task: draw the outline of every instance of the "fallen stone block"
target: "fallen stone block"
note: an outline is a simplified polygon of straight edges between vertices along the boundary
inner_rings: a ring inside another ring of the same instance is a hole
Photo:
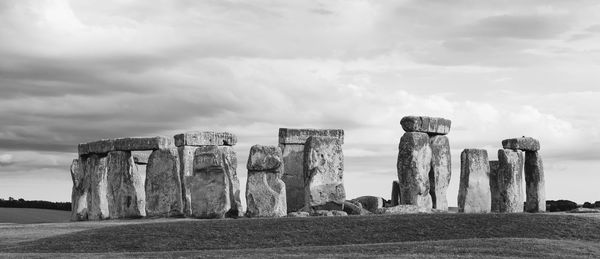
[[[451,126],[451,121],[447,119],[441,118],[422,116],[406,116],[401,119],[400,123],[405,132],[421,132],[430,134],[435,135],[445,135],[449,133]]]
[[[170,149],[162,149],[153,151],[148,160],[146,180],[145,184],[146,202],[146,211],[147,217],[179,217],[183,216],[183,206],[180,175],[180,162],[177,149],[172,148]]]
[[[368,210],[364,209],[360,204],[361,203],[356,204],[350,201],[336,202],[331,201],[333,202],[328,202],[324,204],[319,205],[310,207],[310,210],[321,210],[334,211],[332,210],[343,211],[345,212],[349,215],[367,215],[371,214]]]
[[[201,131],[193,131],[180,134],[174,136],[175,145],[178,147],[185,146],[205,146],[209,145],[226,146],[233,146],[237,144],[237,136],[231,133],[227,132]]]
[[[540,149],[540,145],[539,141],[533,138],[529,137],[522,137],[520,138],[515,138],[503,140],[502,143],[504,149],[522,150],[525,151],[537,151]]]
[[[438,210],[430,208],[423,207],[415,205],[398,205],[396,206],[388,207],[377,209],[374,214],[419,214],[442,213],[447,211]]]
[[[543,166],[543,162],[541,156],[538,152],[525,152],[525,170],[526,192],[526,212],[546,212],[545,182],[544,171]]]
[[[487,151],[480,149],[465,149],[461,154],[461,173],[458,200],[459,212],[470,213],[486,213],[491,211],[491,195],[489,183],[489,179],[490,169]]]
[[[400,140],[397,166],[400,189],[400,193],[399,204],[406,204],[415,205],[427,208],[432,208],[432,202],[430,192],[429,174],[431,169],[432,151],[430,145],[429,137],[426,133],[416,132],[407,132],[402,136]]]
[[[74,221],[80,221],[87,220],[88,218],[87,196],[89,195],[90,187],[89,177],[85,173],[84,169],[85,165],[80,159],[74,159],[70,168],[73,183],[71,201],[72,199],[71,220]]]
[[[500,149],[498,152],[499,165],[497,173],[500,198],[499,207],[499,212],[505,212],[510,213],[519,212],[523,212],[523,202],[524,202],[522,190],[523,172],[523,152],[518,150],[504,149]]]
[[[383,208],[385,202],[383,198],[374,196],[363,196],[356,198],[351,200],[351,201],[360,203],[362,206],[362,208],[367,210],[373,213],[378,209]]]
[[[266,146],[256,145],[251,148],[247,164],[248,176],[246,188],[247,216],[252,217],[280,217],[285,216],[287,212],[285,183],[281,179],[283,174],[282,159],[282,154],[280,148],[273,146]]]
[[[343,182],[344,158],[341,144],[338,139],[327,137],[309,137],[304,148],[304,167],[305,197],[306,206],[311,207],[331,202],[341,202],[345,201],[345,191]]]
[[[451,156],[448,136],[438,135],[430,137],[430,146],[432,151],[431,168],[429,174],[430,193],[432,201],[432,207],[435,209],[444,210],[448,210],[448,204],[446,194],[451,177]]]
[[[500,204],[502,201],[500,193],[499,179],[498,177],[499,161],[491,161],[489,162],[490,168],[490,180],[491,206],[491,212],[500,212]]]
[[[338,140],[341,146],[344,142],[344,131],[341,129],[301,129],[283,128],[279,128],[279,144],[295,144],[304,145],[309,137],[330,137]]]
[[[289,217],[306,217],[310,216],[309,212],[301,211],[297,212],[291,212],[286,215]]]
[[[124,138],[114,139],[114,144],[115,150],[124,151],[149,150],[167,149],[173,147],[173,139],[165,137],[160,136],[156,137],[146,137]]]
[[[146,171],[142,172],[137,169],[130,152],[126,151],[110,151],[107,156],[107,173],[108,193],[107,193],[110,218],[114,219],[123,218],[139,218],[145,216],[145,198],[144,183]]]

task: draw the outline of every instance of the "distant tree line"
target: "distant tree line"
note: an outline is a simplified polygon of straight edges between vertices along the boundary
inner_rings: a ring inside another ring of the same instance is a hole
[[[584,209],[585,208],[600,208],[600,201],[596,201],[594,203],[586,202],[583,204]]]
[[[17,208],[30,208],[49,209],[58,210],[71,211],[71,202],[53,202],[37,200],[28,201],[21,198],[19,199],[14,199],[13,197],[9,197],[8,201],[0,198],[0,207]]]

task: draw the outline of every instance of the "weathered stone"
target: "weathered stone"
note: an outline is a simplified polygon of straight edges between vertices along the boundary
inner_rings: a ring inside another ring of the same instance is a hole
[[[183,215],[183,206],[180,175],[180,162],[178,153],[176,148],[162,149],[153,151],[149,158],[146,170],[146,180],[145,184],[146,200],[146,213],[148,217],[179,217]]]
[[[78,145],[78,147],[79,155],[96,154],[106,154],[111,151],[115,151],[114,140],[110,139],[103,139],[105,140],[100,140],[92,142],[84,143]]]
[[[384,206],[384,199],[380,197],[372,196],[362,196],[351,200],[351,201],[360,203],[364,209],[374,213],[377,209],[385,207]]]
[[[312,207],[330,202],[341,202],[345,201],[345,191],[343,182],[344,158],[342,148],[338,139],[327,137],[309,137],[304,148],[304,163],[305,197],[306,206]]]
[[[90,180],[90,191],[87,197],[88,219],[91,220],[96,220],[107,219],[110,217],[109,210],[109,204],[107,195],[108,191],[107,174],[107,155],[92,154],[84,158],[85,169],[84,167],[85,173]]]
[[[431,169],[432,152],[430,145],[429,137],[426,133],[414,132],[407,132],[401,138],[399,145],[399,149],[397,166],[400,189],[400,193],[399,204],[406,204],[415,205],[428,208],[432,208],[432,202],[430,194],[429,174]]]
[[[441,118],[421,116],[406,116],[401,119],[400,123],[403,129],[407,132],[421,132],[430,134],[435,135],[444,135],[449,133],[451,126],[451,121],[447,119]]]
[[[489,185],[489,179],[490,169],[487,151],[480,149],[465,149],[461,154],[461,173],[458,200],[459,212],[470,213],[486,213],[491,211],[491,195]]]
[[[279,128],[279,144],[297,144],[304,145],[308,139],[308,138],[312,136],[317,137],[329,137],[337,139],[342,146],[344,142],[344,131],[341,129],[301,129],[283,128]]]
[[[315,216],[324,217],[322,216],[329,217],[334,216],[333,211],[327,210],[316,210],[311,214],[311,216]]]
[[[540,144],[538,140],[530,137],[523,137],[519,138],[515,138],[503,140],[502,143],[504,149],[510,149],[517,150],[515,149],[526,151],[538,151],[540,148]]]
[[[498,174],[499,165],[499,161],[491,161],[489,162],[490,168],[490,178],[489,185],[490,183],[491,203],[491,212],[500,212],[500,205],[501,199]]]
[[[515,212],[523,212],[523,202],[524,202],[522,190],[523,172],[523,152],[518,150],[516,151],[508,149],[500,149],[498,152],[499,165],[497,173],[500,198],[499,204],[499,212],[506,212],[510,213]]]
[[[434,213],[443,212],[445,211],[414,205],[399,205],[395,206],[382,208],[377,209],[374,213],[377,214],[409,214],[430,213]]]
[[[351,201],[342,201],[344,202],[331,201],[320,205],[309,207],[312,210],[324,210],[333,211],[331,210],[343,211],[347,213],[349,215],[366,215],[370,214],[370,212],[362,207],[359,202],[356,204]]]
[[[344,211],[339,211],[335,210],[333,211],[332,212],[333,216],[348,216],[348,214]]]
[[[284,145],[280,144],[279,146],[282,150],[284,173],[282,180],[284,181],[286,188],[286,203],[288,212],[297,211],[305,206],[305,192],[303,167],[304,155],[304,145]]]
[[[182,185],[181,189],[182,191],[183,211],[185,216],[192,216],[191,207],[191,183],[187,180],[193,176],[194,168],[194,159],[195,151],[199,148],[194,146],[181,146],[177,148],[180,161],[180,180],[182,181]]]
[[[156,137],[146,137],[124,138],[114,139],[114,146],[116,150],[124,151],[145,150],[150,150],[167,149],[173,147],[173,139],[165,137],[160,136]]]
[[[310,216],[309,212],[301,211],[297,211],[299,212],[291,212],[286,215],[289,217],[306,217]]]
[[[203,146],[196,149],[194,157],[194,168],[192,176],[186,176],[187,180],[190,185],[191,207],[191,216],[201,218],[223,218],[231,207],[229,184],[229,180],[225,171],[225,165],[222,153],[217,146]]]
[[[72,178],[73,183],[72,192],[72,206],[71,221],[78,221],[87,220],[88,216],[87,197],[89,194],[90,183],[84,169],[85,165],[80,159],[74,159],[71,166],[70,170]]]
[[[279,147],[273,146],[267,146],[255,145],[251,147],[249,156],[247,164],[247,169],[250,171],[266,171],[279,170],[282,165],[282,153]]]
[[[250,150],[247,166],[248,171],[248,175],[246,188],[247,216],[252,217],[278,217],[285,216],[287,212],[285,184],[281,179],[283,174],[283,170],[281,161],[282,157],[281,151],[278,147],[272,146],[267,146],[255,145]]]
[[[430,137],[430,146],[432,151],[431,168],[429,173],[430,191],[430,196],[431,194],[433,208],[441,210],[448,210],[448,205],[446,192],[451,178],[451,156],[448,136],[438,135]]]
[[[145,172],[140,172],[137,168],[129,151],[110,151],[107,156],[107,172],[108,192],[107,192],[109,212],[111,218],[115,219],[120,218],[137,218],[145,216],[145,195],[144,188]]]
[[[225,172],[228,178],[229,190],[229,194],[231,207],[226,216],[235,218],[243,216],[243,209],[241,201],[240,192],[240,185],[239,180],[237,174],[237,155],[232,146],[219,146],[219,150],[222,152],[223,157]]]
[[[399,182],[396,180],[394,180],[392,185],[391,202],[391,206],[395,206],[399,205],[399,201],[400,189]]]
[[[545,184],[545,179],[544,175],[543,162],[539,152],[531,152],[527,151],[525,154],[525,171],[526,191],[527,195],[526,202],[526,212],[546,212]]]
[[[180,134],[174,136],[175,145],[178,147],[185,146],[205,146],[209,145],[226,146],[234,146],[237,142],[237,138],[234,134],[227,132],[201,131],[193,131]]]
[[[135,164],[141,165],[145,165],[149,163],[148,162],[149,157],[153,151],[131,151],[131,156],[133,157]]]

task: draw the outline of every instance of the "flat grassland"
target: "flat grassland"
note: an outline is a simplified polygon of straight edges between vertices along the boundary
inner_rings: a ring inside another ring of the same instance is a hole
[[[214,220],[170,219],[66,223],[31,225],[32,229],[46,234],[18,239],[21,235],[17,226],[0,226],[0,240],[9,239],[13,241],[0,241],[0,256],[67,257],[239,257],[398,257],[421,258],[450,257],[454,258],[475,257],[550,257],[579,258],[600,257],[600,219],[596,217],[584,217],[567,215],[533,214],[518,213],[514,214],[427,214],[300,218]],[[44,228],[52,228],[63,231],[56,234],[44,232]]]
[[[65,222],[69,222],[71,211],[52,210],[46,209],[24,208],[8,208],[0,207],[0,223],[17,223],[21,224],[40,223],[50,223]]]

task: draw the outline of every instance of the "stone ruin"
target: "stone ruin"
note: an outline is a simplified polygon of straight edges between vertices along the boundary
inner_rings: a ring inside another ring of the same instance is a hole
[[[250,217],[279,217],[287,215],[286,184],[282,181],[283,171],[283,165],[281,149],[275,146],[266,146],[256,145],[251,147],[247,164],[248,174],[246,189],[247,212],[245,213]]]

